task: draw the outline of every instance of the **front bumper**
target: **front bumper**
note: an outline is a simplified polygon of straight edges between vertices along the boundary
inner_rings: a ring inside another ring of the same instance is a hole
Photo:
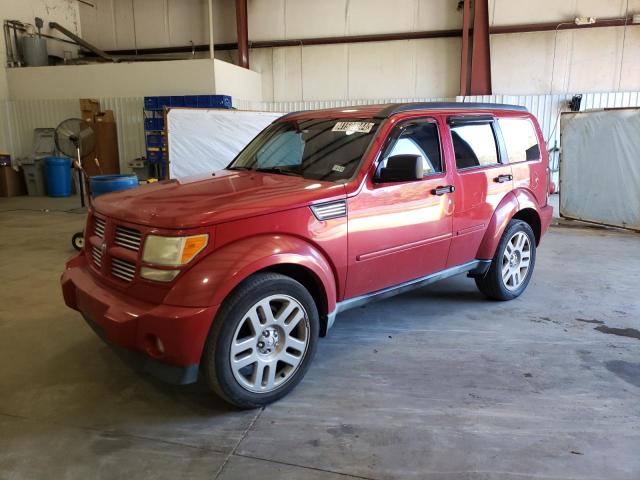
[[[180,384],[197,382],[200,360],[209,329],[218,307],[185,307],[143,302],[99,283],[90,271],[84,253],[82,252],[69,262],[61,278],[61,284],[66,305],[80,312],[91,327],[128,362],[138,369],[170,383]],[[156,349],[157,339],[163,344],[163,352]]]

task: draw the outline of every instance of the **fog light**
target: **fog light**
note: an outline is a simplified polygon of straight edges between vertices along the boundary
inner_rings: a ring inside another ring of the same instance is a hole
[[[165,349],[164,345],[162,341],[158,336],[151,334],[147,334],[145,337],[146,349],[147,353],[151,356],[156,357],[161,357],[165,354]]]
[[[178,274],[180,270],[166,270],[158,269],[147,267],[142,267],[140,272],[140,276],[146,279],[155,281],[164,282],[168,282],[174,279]]]

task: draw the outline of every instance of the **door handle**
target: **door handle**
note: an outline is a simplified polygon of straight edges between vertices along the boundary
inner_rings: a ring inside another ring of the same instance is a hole
[[[441,186],[437,187],[430,192],[433,193],[431,194],[440,196],[445,194],[448,193],[452,193],[456,190],[455,189],[454,185],[448,185],[446,186]]]
[[[494,182],[501,183],[507,182],[512,180],[513,178],[514,177],[510,174],[503,174],[505,175],[500,175],[494,178]]]

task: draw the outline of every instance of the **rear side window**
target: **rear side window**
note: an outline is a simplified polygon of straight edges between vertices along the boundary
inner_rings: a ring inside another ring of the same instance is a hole
[[[499,124],[502,134],[510,163],[515,163],[540,159],[540,149],[536,133],[532,123],[529,119],[507,118],[499,119]]]
[[[443,172],[440,150],[440,145],[437,124],[430,122],[419,122],[410,124],[402,127],[401,132],[382,162],[382,167],[386,166],[386,159],[390,156],[408,154],[421,156],[423,160],[424,175],[426,176]]]
[[[474,123],[451,126],[451,132],[455,155],[457,168],[462,169],[491,166],[499,163],[496,142],[492,127],[490,123]]]

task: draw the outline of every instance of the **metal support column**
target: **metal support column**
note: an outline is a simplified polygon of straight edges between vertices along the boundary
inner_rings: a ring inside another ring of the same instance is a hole
[[[464,0],[463,7],[463,18],[462,37],[461,52],[460,75],[460,96],[467,96],[469,89],[469,73],[470,59],[469,55],[470,49],[470,35],[471,13],[470,0]]]
[[[490,49],[488,7],[488,0],[474,0],[473,25],[473,41],[471,57],[471,65],[470,88],[469,93],[472,95],[489,95],[492,93],[491,82],[491,72]]]
[[[248,36],[247,0],[235,0],[236,8],[237,37],[238,43],[238,65],[245,68],[249,68]]]

